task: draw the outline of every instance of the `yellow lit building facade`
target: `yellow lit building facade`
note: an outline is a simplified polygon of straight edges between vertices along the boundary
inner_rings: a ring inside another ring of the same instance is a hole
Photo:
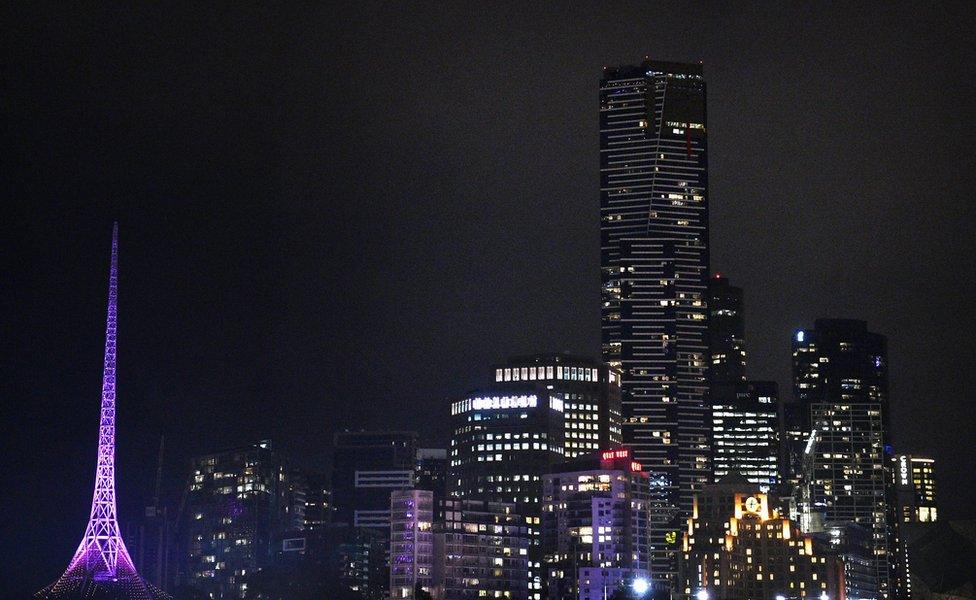
[[[827,553],[809,536],[802,534],[798,526],[789,519],[778,515],[770,506],[768,498],[740,475],[732,474],[697,495],[683,536],[676,598],[730,600],[789,599],[844,600],[843,565],[839,559]]]

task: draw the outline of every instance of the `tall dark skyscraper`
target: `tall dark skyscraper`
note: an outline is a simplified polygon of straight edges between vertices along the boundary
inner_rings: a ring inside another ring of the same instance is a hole
[[[708,297],[709,315],[708,324],[711,358],[711,379],[713,383],[732,383],[744,381],[746,377],[746,355],[744,337],[744,308],[743,289],[730,285],[728,278],[716,275],[708,280]]]
[[[780,405],[777,383],[769,381],[747,381],[746,376],[746,355],[744,329],[744,294],[742,289],[731,285],[728,279],[717,275],[708,280],[709,338],[711,362],[710,379],[712,474],[716,482],[733,473],[738,473],[765,493],[780,480]]]
[[[702,65],[646,60],[638,66],[605,68],[600,85],[600,113],[602,344],[604,360],[621,370],[624,420],[624,440],[666,499],[651,512],[651,575],[662,582],[673,572],[672,559],[684,518],[690,515],[694,493],[709,480],[707,377],[709,350],[707,340],[707,282],[709,270],[706,91]]]
[[[846,523],[856,523],[870,531],[872,556],[876,587],[872,597],[885,598],[889,595],[889,548],[894,516],[888,499],[890,462],[885,456],[889,444],[887,362],[886,337],[869,331],[863,321],[839,319],[818,319],[813,329],[796,331],[793,338],[793,380],[800,424],[793,428],[805,432],[808,438],[799,454],[802,467],[800,504],[806,530],[815,530],[820,527]]]
[[[361,431],[357,432],[340,432],[335,435],[334,442],[335,451],[332,477],[334,512],[333,521],[355,526],[375,528],[386,535],[390,525],[390,494],[393,490],[413,488],[417,441],[417,433],[405,431]]]

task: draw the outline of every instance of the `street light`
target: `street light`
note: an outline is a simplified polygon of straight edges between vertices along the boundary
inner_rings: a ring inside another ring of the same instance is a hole
[[[649,590],[650,586],[648,580],[642,577],[639,577],[634,579],[632,583],[632,588],[635,593],[638,597],[641,597]]]
[[[702,589],[696,593],[696,599],[699,600],[709,600],[709,595],[707,591],[708,590]]]

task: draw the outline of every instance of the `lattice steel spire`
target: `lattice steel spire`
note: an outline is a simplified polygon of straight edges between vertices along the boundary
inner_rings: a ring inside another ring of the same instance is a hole
[[[118,223],[113,224],[110,271],[98,448],[95,483],[90,517],[84,536],[67,569],[60,579],[37,594],[37,598],[123,598],[137,600],[167,598],[165,594],[144,581],[138,574],[128,553],[119,530],[116,513],[115,469],[117,295],[118,273]]]

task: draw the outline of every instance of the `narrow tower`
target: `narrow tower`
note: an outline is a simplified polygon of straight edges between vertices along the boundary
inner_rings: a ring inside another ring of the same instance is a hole
[[[119,530],[116,513],[115,471],[116,365],[118,224],[113,227],[101,405],[96,474],[90,518],[83,538],[66,571],[57,581],[35,595],[40,599],[57,599],[66,598],[151,600],[169,598],[166,594],[145,582],[135,569]]]
[[[649,474],[653,490],[650,531],[650,573],[655,582],[665,585],[674,571],[674,559],[696,495],[710,479],[708,404],[708,276],[709,270],[706,89],[702,65],[645,60],[640,66],[606,67],[600,85],[600,116],[602,327],[603,359],[622,375],[623,441]]]

